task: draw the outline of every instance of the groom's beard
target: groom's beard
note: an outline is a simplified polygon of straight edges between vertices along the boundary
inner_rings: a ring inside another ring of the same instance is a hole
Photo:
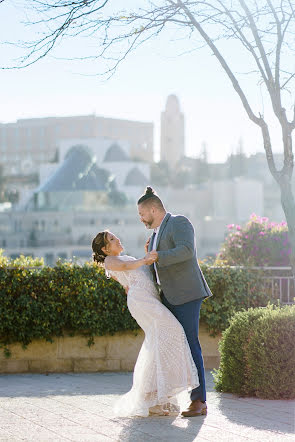
[[[152,224],[154,223],[154,219],[150,219],[150,220],[144,222],[145,225],[147,229],[152,229]]]

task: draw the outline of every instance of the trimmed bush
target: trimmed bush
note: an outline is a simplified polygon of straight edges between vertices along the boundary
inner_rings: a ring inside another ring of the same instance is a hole
[[[235,268],[228,266],[216,266],[202,265],[202,270],[210,288],[214,296],[207,299],[202,303],[200,318],[206,325],[208,330],[213,337],[228,327],[230,319],[236,312],[247,309],[252,307],[265,306],[270,302],[278,302],[271,298],[271,291],[266,290],[264,281],[261,279],[262,273],[244,268]]]
[[[253,309],[235,314],[231,320],[229,328],[223,332],[223,336],[220,342],[221,363],[219,368],[214,375],[215,384],[217,391],[228,392],[246,396],[254,396],[267,399],[295,399],[295,306],[276,307],[268,306],[267,308]]]
[[[91,263],[80,266],[70,262],[59,262],[54,268],[48,267],[36,267],[38,261],[23,257],[16,261],[0,261],[0,345],[9,355],[9,344],[18,342],[25,346],[29,344],[33,339],[44,339],[50,342],[56,336],[61,336],[65,331],[73,335],[77,333],[88,337],[88,344],[91,345],[94,336],[109,334],[126,330],[137,330],[139,327],[128,311],[124,289],[115,280],[106,278],[104,270]],[[250,307],[267,304],[269,298],[263,290],[258,274],[245,270],[226,267],[212,267],[202,263],[202,269],[214,295],[203,303],[201,311],[201,321],[205,324],[212,335],[216,335],[227,327],[231,316],[237,311]]]
[[[290,266],[291,244],[288,237],[288,230],[287,223],[283,221],[282,223],[269,222],[268,218],[252,214],[248,223],[244,226],[232,224],[228,225],[229,233],[217,257],[216,263],[226,263],[230,265],[263,266]]]
[[[61,336],[65,330],[72,335],[77,333],[88,337],[88,342],[90,346],[95,335],[113,334],[118,331],[138,329],[138,325],[128,312],[125,291],[117,282],[111,279],[107,279],[103,270],[92,264],[87,264],[81,267],[71,263],[59,263],[55,268],[44,267],[39,270],[21,267],[12,269],[0,267],[0,345],[9,356],[9,343],[18,342],[25,347],[34,339],[42,338],[50,342],[55,336]]]

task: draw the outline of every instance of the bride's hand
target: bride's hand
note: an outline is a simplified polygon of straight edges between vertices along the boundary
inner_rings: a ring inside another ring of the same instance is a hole
[[[144,248],[146,253],[148,253],[148,248],[150,241],[150,237],[146,242]]]
[[[146,265],[150,265],[154,263],[158,259],[158,255],[156,251],[153,251],[149,252],[145,255],[144,260]]]

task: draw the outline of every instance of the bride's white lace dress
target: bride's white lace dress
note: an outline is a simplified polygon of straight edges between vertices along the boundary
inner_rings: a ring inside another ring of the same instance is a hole
[[[128,286],[127,304],[131,314],[145,333],[145,338],[137,359],[134,371],[132,389],[121,397],[115,404],[114,411],[117,416],[148,416],[150,407],[170,402],[171,398],[182,391],[194,388],[199,385],[198,375],[183,328],[171,312],[161,303],[159,295],[154,285],[152,275],[148,266],[142,266],[135,270],[123,271],[111,271],[106,268],[106,272],[113,276],[124,286]],[[120,257],[125,260],[132,260],[136,258],[125,255]]]

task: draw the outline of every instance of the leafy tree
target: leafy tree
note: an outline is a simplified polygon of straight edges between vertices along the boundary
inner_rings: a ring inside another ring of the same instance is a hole
[[[291,0],[219,0],[194,1],[190,0],[140,0],[128,10],[122,10],[119,1],[110,9],[110,0],[26,0],[25,7],[38,13],[38,19],[33,23],[39,32],[36,40],[23,45],[27,48],[21,63],[14,67],[26,67],[41,59],[49,53],[64,39],[79,35],[96,36],[99,50],[91,56],[83,54],[80,58],[104,58],[106,67],[105,72],[111,75],[127,55],[139,45],[158,36],[167,29],[175,29],[184,39],[187,35],[187,42],[192,41],[192,35],[197,37],[195,48],[199,47],[200,40],[213,54],[229,79],[243,106],[250,120],[260,129],[269,170],[280,188],[282,205],[288,225],[292,252],[290,260],[295,276],[295,201],[292,191],[291,180],[294,166],[292,140],[292,133],[295,127],[294,85],[295,77],[294,68],[292,64],[295,17],[295,8]],[[262,89],[270,104],[271,113],[275,118],[281,130],[284,159],[283,166],[278,168],[275,163],[269,126],[269,121],[264,114],[264,110],[255,109],[248,96],[251,78],[259,95]],[[243,60],[248,72],[248,83],[244,82],[244,76],[236,73],[241,71],[240,66],[234,69],[235,61],[231,53],[232,43],[236,45],[244,56]],[[223,44],[230,39],[231,45]]]

